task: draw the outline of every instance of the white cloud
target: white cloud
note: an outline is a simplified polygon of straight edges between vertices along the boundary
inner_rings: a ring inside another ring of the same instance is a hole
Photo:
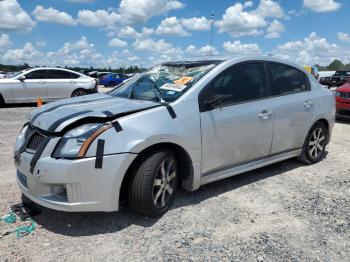
[[[27,32],[31,31],[33,27],[35,27],[36,24],[30,17],[21,7],[19,3],[15,0],[8,0],[4,1],[0,1],[0,30],[9,31],[23,31]]]
[[[216,48],[209,45],[204,46],[200,48],[198,48],[194,45],[190,45],[186,48],[185,52],[190,55],[195,56],[201,56],[214,55],[218,55],[219,53],[216,49]]]
[[[122,48],[120,47],[125,47],[129,44],[128,43],[124,41],[117,38],[113,38],[115,39],[111,39],[108,43],[108,46],[113,47]]]
[[[157,28],[155,32],[159,35],[173,35],[184,36],[188,36],[190,35],[184,28],[180,22],[176,17],[170,17],[163,20],[162,20],[160,24]]]
[[[8,34],[1,34],[0,37],[0,52],[5,50],[9,48],[10,47],[12,43]]]
[[[134,55],[135,56],[129,56],[127,59],[129,60],[127,61],[134,62],[141,60],[138,56]]]
[[[47,44],[47,42],[43,40],[40,40],[38,41],[34,44],[38,47],[45,47]]]
[[[347,63],[350,63],[350,51],[348,50],[342,49],[334,43],[330,43],[327,39],[320,37],[314,32],[302,40],[295,41],[291,41],[277,46],[277,48],[272,52],[277,56],[292,60],[302,65],[324,64],[328,64],[335,59],[339,59]]]
[[[280,5],[276,2],[272,0],[260,0],[260,2],[257,9],[254,11],[253,12],[258,15],[264,18],[267,17],[277,18],[281,18],[285,17],[284,11]]]
[[[8,50],[3,54],[2,59],[3,63],[14,64],[21,64],[31,62],[29,63],[37,65],[42,64],[44,55],[40,52],[36,50],[30,42],[27,42],[22,48],[16,49],[12,49]]]
[[[233,42],[230,41],[224,42],[223,47],[225,50],[227,52],[234,55],[251,54],[262,54],[263,52],[259,45],[254,43],[244,44],[238,40]]]
[[[347,33],[342,32],[338,32],[337,35],[338,40],[339,40],[343,42],[350,43],[350,35]]]
[[[153,28],[143,27],[142,30],[142,35],[147,36],[152,35],[154,33],[154,29]]]
[[[244,4],[244,8],[248,8],[253,6],[255,4],[251,1],[246,1]]]
[[[170,57],[176,58],[183,54],[183,51],[179,48],[175,48],[171,43],[167,42],[163,39],[158,40],[150,39],[137,39],[133,44],[134,49],[138,51],[146,51],[159,54],[160,55],[167,55]]]
[[[284,18],[285,16],[284,12],[282,8],[277,2],[270,0],[261,0],[258,6],[255,10],[249,11],[245,11],[246,7],[240,3],[236,3],[236,4],[227,8],[221,20],[216,21],[216,25],[219,29],[219,33],[227,32],[233,37],[237,37],[247,35],[258,35],[263,33],[262,29],[268,25],[266,18]]]
[[[341,6],[341,4],[340,3],[333,0],[304,0],[303,5],[305,7],[310,9],[315,12],[329,12],[338,10]]]
[[[135,39],[140,37],[142,35],[135,30],[135,29],[130,26],[125,26],[127,27],[124,27],[119,31],[118,36],[124,38],[131,38]]]
[[[267,29],[265,37],[266,38],[272,39],[273,38],[279,38],[281,37],[281,33],[285,31],[285,28],[283,24],[277,20],[273,20],[270,24],[268,28]]]
[[[204,17],[194,17],[190,18],[183,18],[180,20],[182,24],[186,29],[191,30],[201,31],[205,31],[210,29],[211,21],[208,19]]]
[[[76,21],[72,18],[72,16],[64,12],[61,12],[51,7],[46,9],[43,6],[39,5],[34,9],[33,14],[36,20],[40,21],[49,22],[67,25],[77,25]]]
[[[169,11],[179,9],[184,7],[184,4],[182,2],[175,0],[121,0],[119,11],[123,18],[123,22],[128,24],[132,24],[143,23],[147,21],[152,17],[165,14]]]
[[[120,15],[113,11],[99,10],[95,11],[87,10],[81,10],[78,12],[77,19],[77,22],[85,26],[94,27],[113,26],[117,21],[120,21],[121,17]]]

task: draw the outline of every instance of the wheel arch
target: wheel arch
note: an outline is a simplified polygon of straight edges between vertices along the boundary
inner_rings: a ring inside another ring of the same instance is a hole
[[[330,125],[329,120],[328,120],[324,117],[318,117],[320,118],[316,118],[308,128],[303,140],[304,142],[307,137],[311,129],[316,123],[320,122],[324,124],[326,126],[327,130],[327,144],[329,143],[330,139]]]
[[[193,163],[190,155],[184,147],[172,142],[161,142],[159,143],[153,144],[144,149],[138,153],[137,157],[133,160],[127,169],[122,180],[120,191],[120,198],[119,196],[120,201],[126,200],[128,186],[133,168],[137,164],[139,159],[143,156],[150,153],[150,152],[162,149],[172,149],[175,153],[178,161],[180,178],[180,183],[181,187],[187,190],[192,191],[190,186],[188,186],[188,183],[192,185],[194,177]]]

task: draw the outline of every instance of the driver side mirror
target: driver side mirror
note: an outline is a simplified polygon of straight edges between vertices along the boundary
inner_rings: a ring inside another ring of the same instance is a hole
[[[25,82],[23,81],[27,78],[23,75],[21,76],[20,76],[16,79],[22,82]]]

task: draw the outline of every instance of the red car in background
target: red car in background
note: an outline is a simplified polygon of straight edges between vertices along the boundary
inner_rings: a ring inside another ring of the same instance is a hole
[[[339,118],[346,118],[350,119],[350,80],[348,80],[345,84],[338,88],[337,88],[335,93],[336,99],[336,116]]]

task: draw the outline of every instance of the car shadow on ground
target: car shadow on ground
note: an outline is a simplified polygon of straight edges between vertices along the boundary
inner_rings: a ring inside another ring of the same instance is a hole
[[[33,219],[37,224],[50,231],[55,233],[74,237],[83,236],[87,236],[110,233],[119,231],[132,225],[136,225],[144,227],[151,227],[160,219],[154,219],[148,218],[138,215],[127,209],[122,210],[118,212],[106,213],[102,212],[86,213],[71,213],[52,210],[45,208],[41,208],[42,213],[38,216],[34,216]],[[175,209],[198,204],[207,199],[215,197],[232,190],[284,173],[304,165],[297,160],[291,159],[252,171],[219,181],[203,186],[198,190],[194,192],[189,192],[182,190],[178,191],[171,209]]]
[[[35,103],[22,103],[20,104],[7,104],[0,106],[0,110],[2,108],[23,108],[27,107],[30,108],[37,107],[37,104]]]

